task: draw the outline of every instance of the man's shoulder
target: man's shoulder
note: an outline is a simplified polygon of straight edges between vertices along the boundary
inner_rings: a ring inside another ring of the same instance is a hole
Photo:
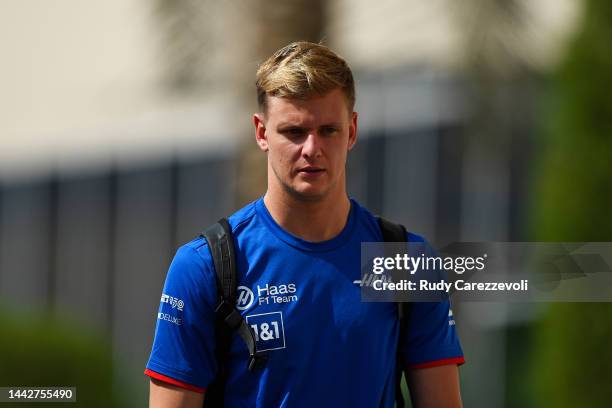
[[[212,261],[207,241],[203,237],[202,235],[199,235],[183,245],[177,250],[177,256],[184,258],[191,258],[198,259],[199,262],[207,262]],[[255,200],[232,214],[227,218],[231,228],[231,232],[234,237],[243,229],[243,227],[247,224],[254,218],[255,212],[255,205],[256,201]],[[203,231],[211,226],[213,224],[204,226]]]
[[[173,263],[197,265],[198,267],[203,268],[206,263],[213,260],[208,249],[208,245],[205,239],[199,236],[184,244],[179,247],[174,258]]]
[[[378,222],[379,216],[372,213],[369,209],[364,206],[360,205],[355,199],[351,199],[351,200],[359,211],[361,220],[369,227],[374,229],[380,232],[380,226]],[[418,234],[411,231],[410,225],[396,219],[387,217],[386,215],[382,215],[385,219],[393,223],[403,225],[407,232],[407,242],[426,242],[425,238],[421,235]],[[380,236],[380,240],[382,240],[382,233]]]
[[[251,202],[229,216],[228,219],[232,232],[235,235],[242,231],[243,227],[247,224],[254,220],[256,213],[256,208],[257,204],[262,198]]]

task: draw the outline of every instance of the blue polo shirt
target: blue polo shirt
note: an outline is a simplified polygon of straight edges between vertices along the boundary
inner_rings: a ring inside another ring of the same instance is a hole
[[[369,407],[392,407],[394,403],[394,383],[397,344],[400,340],[401,358],[405,365],[413,368],[463,363],[463,355],[448,302],[413,303],[405,332],[399,333],[396,303],[362,302],[360,287],[360,250],[362,242],[383,241],[376,217],[353,200],[346,225],[338,236],[330,240],[316,243],[303,240],[285,231],[273,219],[260,198],[229,217],[237,254],[238,308],[256,335],[258,350],[268,350],[268,359],[264,370],[247,371],[248,352],[241,339],[235,335],[230,345],[225,400],[226,406],[287,407],[336,406]],[[180,247],[170,267],[162,294],[152,351],[145,371],[147,375],[196,391],[203,391],[216,376],[214,311],[217,299],[215,274],[210,252],[205,241],[199,238]],[[410,242],[424,241],[421,237],[409,233]]]

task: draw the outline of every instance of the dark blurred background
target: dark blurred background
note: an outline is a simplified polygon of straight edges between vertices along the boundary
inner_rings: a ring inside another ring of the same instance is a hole
[[[612,13],[612,3],[602,0],[483,0],[279,1],[111,0],[86,4],[75,0],[40,2],[8,0],[0,6],[0,385],[77,385],[78,406],[143,406],[148,396],[148,381],[142,373],[150,351],[164,276],[176,248],[197,235],[203,228],[265,193],[265,156],[256,149],[250,121],[255,105],[254,76],[258,63],[279,47],[299,38],[327,44],[347,59],[356,74],[360,140],[348,159],[349,194],[373,211],[404,224],[439,245],[459,241],[612,241]],[[605,407],[612,398],[611,304],[515,304],[478,302],[453,305],[467,362],[460,370],[465,407]]]

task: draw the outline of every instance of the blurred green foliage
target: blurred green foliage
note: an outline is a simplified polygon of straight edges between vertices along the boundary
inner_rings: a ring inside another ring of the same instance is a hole
[[[119,406],[113,393],[113,372],[111,350],[108,343],[79,325],[49,317],[20,314],[0,315],[1,334],[0,339],[0,386],[65,386],[76,387],[77,402],[68,404],[64,403],[44,403],[44,407],[64,407],[68,405],[72,407],[114,407]],[[2,403],[2,407],[13,406],[23,408],[30,404],[24,403]]]
[[[545,114],[543,154],[536,196],[537,201],[533,225],[536,240],[569,242],[612,241],[612,94],[609,89],[612,82],[612,2],[605,0],[589,0],[584,3],[585,11],[580,28],[552,82],[552,90]],[[610,406],[612,399],[612,373],[612,349],[609,345],[612,334],[612,303],[590,304],[567,303],[551,305],[547,310],[545,317],[535,336],[532,383],[536,397],[536,406],[573,407],[599,407]]]

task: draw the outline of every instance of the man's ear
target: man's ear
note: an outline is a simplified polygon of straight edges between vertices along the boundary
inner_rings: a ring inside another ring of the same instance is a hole
[[[349,126],[349,131],[348,150],[351,150],[355,144],[357,139],[357,131],[358,113],[356,112],[352,112],[352,115],[351,120]]]
[[[255,133],[256,141],[259,147],[262,151],[267,152],[269,149],[266,132],[266,129],[264,121],[264,117],[263,113],[255,113],[253,116],[253,123],[255,127]]]

